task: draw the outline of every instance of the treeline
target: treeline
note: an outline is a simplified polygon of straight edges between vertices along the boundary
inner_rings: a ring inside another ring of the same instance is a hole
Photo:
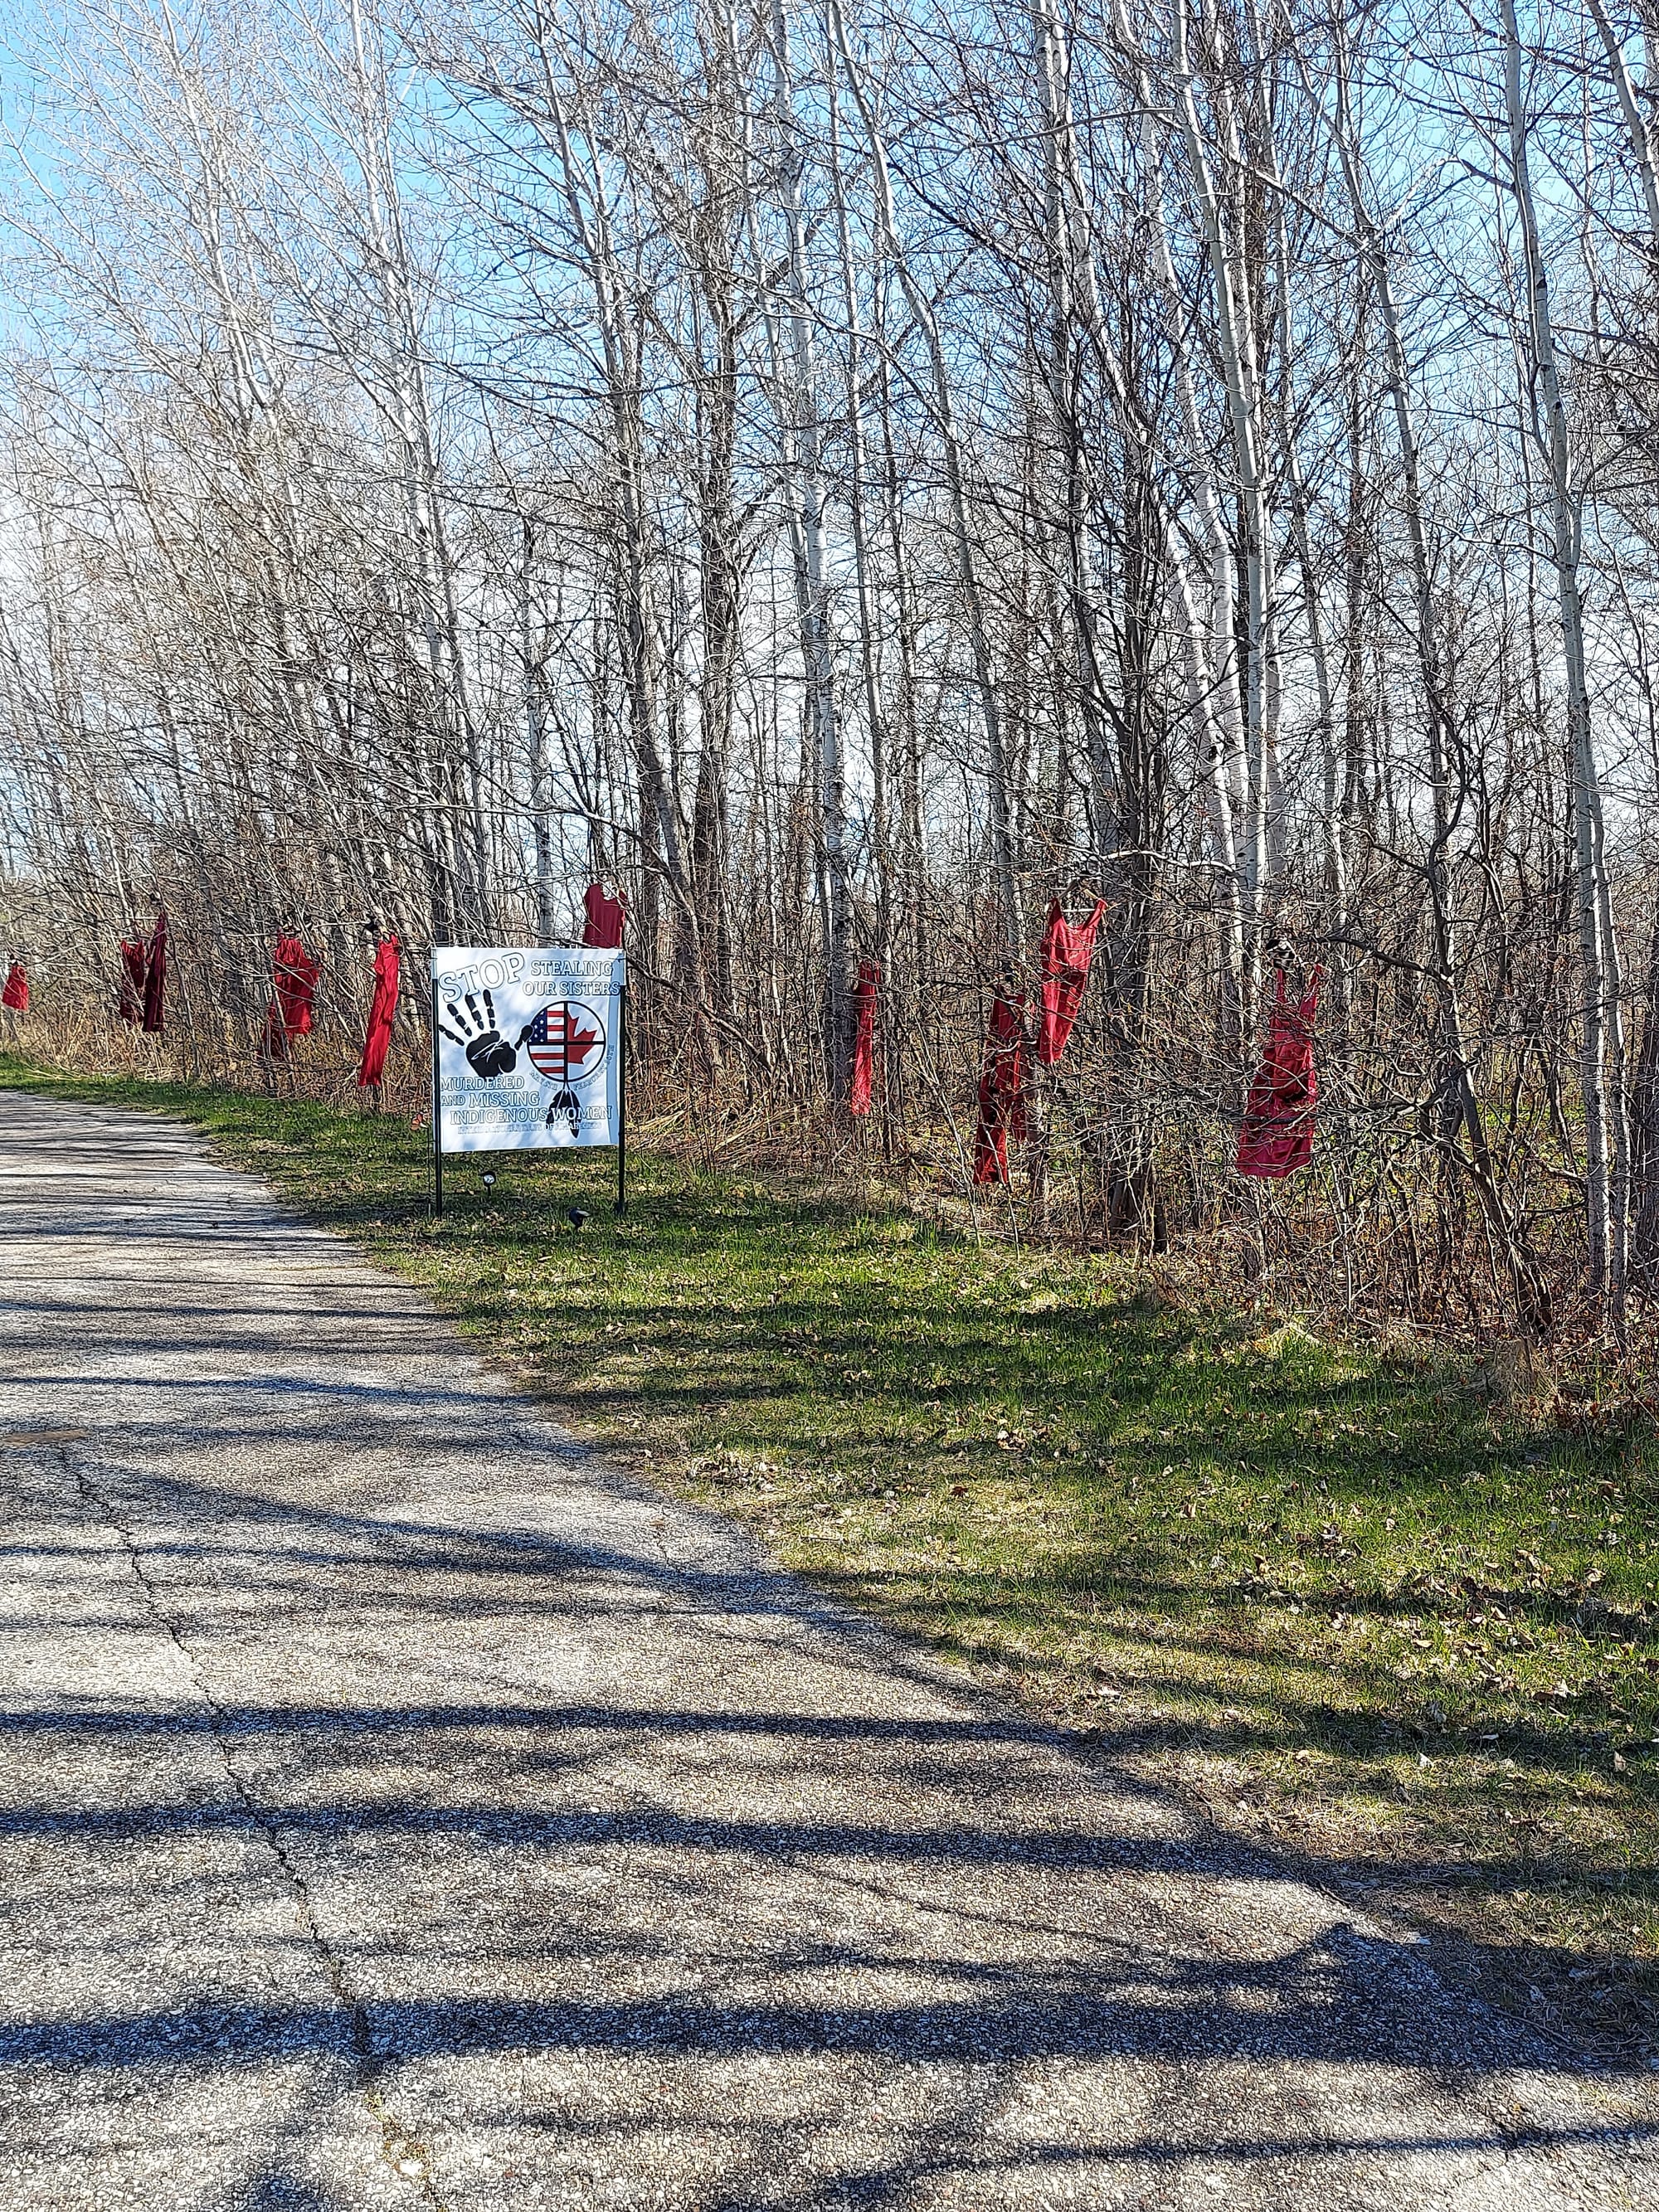
[[[1107,908],[1081,1022],[1060,1067],[1035,1078],[1005,1218],[1018,1226],[1166,1242],[1243,1224],[1243,1249],[1373,1312],[1625,1331],[1659,1267],[1659,945],[1652,898],[1659,746],[1653,679],[1659,17],[1640,5],[1462,9],[1236,0],[943,10],[919,0],[459,4],[279,0],[265,10],[121,0],[71,8],[22,52],[4,200],[13,299],[4,380],[3,754],[12,931],[52,1001],[113,1010],[122,939],[168,912],[182,1024],[203,1065],[257,1066],[276,939],[295,933],[323,960],[322,1001],[348,1029],[368,999],[367,932],[403,939],[412,1038],[427,945],[568,938],[595,877],[628,898],[641,1096],[713,1125],[751,1110],[831,1136],[845,1124],[861,960],[881,972],[873,1143],[965,1179],[981,1044],[993,995],[1027,994],[1049,903]],[[1322,982],[1319,1143],[1290,1195],[1264,1203],[1231,1166],[1274,970]]]

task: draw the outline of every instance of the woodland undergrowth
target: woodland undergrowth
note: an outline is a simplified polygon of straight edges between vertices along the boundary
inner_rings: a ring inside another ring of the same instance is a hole
[[[1395,1341],[1482,1352],[1495,1395],[1551,1394],[1558,1368],[1570,1395],[1579,1364],[1623,1376],[1626,1394],[1645,1399],[1659,1347],[1659,1297],[1632,1296],[1620,1341],[1585,1291],[1582,1251],[1568,1222],[1547,1216],[1534,1225],[1535,1260],[1550,1293],[1548,1340],[1520,1314],[1505,1259],[1454,1167],[1407,1133],[1362,1150],[1316,1139],[1311,1167],[1282,1183],[1251,1182],[1231,1172],[1235,1129],[1194,1112],[1164,1133],[1148,1202],[1131,1220],[1115,1224],[1087,1115],[1056,1090],[1041,1155],[1016,1147],[1009,1185],[973,1186],[971,1066],[963,1066],[957,1098],[926,1124],[878,1112],[867,1121],[785,1092],[696,1083],[683,1067],[635,1067],[629,1073],[631,1140],[701,1174],[763,1176],[770,1184],[897,1208],[990,1251],[1113,1254],[1151,1293],[1264,1319],[1285,1312],[1383,1348]],[[361,1112],[356,1031],[328,1018],[283,1061],[252,1063],[236,1038],[198,1024],[155,1038],[112,1024],[102,1009],[57,1006],[51,1023],[1,1016],[1,1041],[39,1065],[93,1076],[240,1089],[275,1100]],[[427,1128],[430,1085],[423,1038],[410,1045],[405,1024],[391,1054],[377,1109],[387,1118]]]

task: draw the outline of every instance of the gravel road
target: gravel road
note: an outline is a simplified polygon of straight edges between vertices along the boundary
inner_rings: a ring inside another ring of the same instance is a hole
[[[983,1698],[971,1686],[770,1570],[742,1534],[664,1498],[584,1451],[474,1358],[425,1304],[167,1124],[0,1092],[0,1462],[9,1549],[0,1701],[0,2209],[418,2207],[951,2212],[1043,2207],[1534,2209],[1659,2203],[1659,2135],[1649,2077],[1584,2072],[1437,1984],[1408,1931],[1374,1925]]]

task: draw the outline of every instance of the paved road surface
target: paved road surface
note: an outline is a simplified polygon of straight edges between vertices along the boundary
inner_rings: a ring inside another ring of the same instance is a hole
[[[477,1364],[424,1304],[165,1124],[0,1093],[0,1449],[9,1560],[0,1658],[0,2212],[98,2208],[1304,2208],[1525,2209],[1659,2203],[1659,2154],[1645,2079],[1578,2076],[1516,2028],[1442,1993],[1415,1950],[1125,1782],[1109,1782],[965,1686],[765,1568],[742,1535],[657,1497],[586,1455]]]

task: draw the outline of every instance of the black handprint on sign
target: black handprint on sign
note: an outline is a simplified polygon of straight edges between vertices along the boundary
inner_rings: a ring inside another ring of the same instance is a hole
[[[500,1035],[490,991],[483,991],[483,1011],[481,1015],[475,996],[465,994],[465,1014],[456,1002],[448,1002],[447,1011],[461,1035],[440,1024],[441,1034],[463,1048],[470,1066],[483,1079],[489,1081],[511,1070],[516,1065],[517,1048]]]

